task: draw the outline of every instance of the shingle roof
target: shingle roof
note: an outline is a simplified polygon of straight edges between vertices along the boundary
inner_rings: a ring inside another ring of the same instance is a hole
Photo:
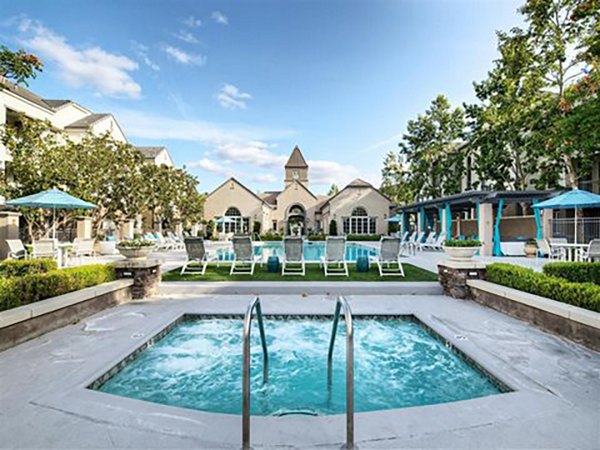
[[[301,152],[298,146],[295,146],[290,157],[285,165],[285,168],[308,168],[308,165]]]
[[[355,179],[348,184],[348,187],[372,187],[372,185],[366,181],[359,178]]]
[[[107,113],[93,113],[66,126],[65,129],[82,128],[88,128],[95,123],[111,115]]]
[[[47,109],[52,109],[52,107],[48,104],[39,96],[35,94],[27,89],[17,85],[13,83],[2,77],[0,77],[0,84],[2,88],[12,93],[37,105]]]
[[[161,151],[165,150],[165,146],[136,146],[136,149],[140,151],[145,157],[149,159],[153,159],[156,158]]]
[[[44,99],[43,101],[49,106],[54,109],[57,109],[65,105],[65,104],[72,103],[72,101],[66,99],[62,100],[58,99]]]
[[[271,205],[276,205],[277,203],[277,196],[282,192],[280,191],[266,191],[258,195],[265,201],[265,202]]]

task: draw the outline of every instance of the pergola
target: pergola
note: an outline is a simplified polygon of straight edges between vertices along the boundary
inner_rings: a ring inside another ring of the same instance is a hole
[[[428,227],[433,228],[434,218],[437,214],[442,229],[449,238],[453,235],[452,215],[458,213],[475,211],[475,217],[477,221],[477,236],[484,244],[483,254],[502,256],[501,246],[500,225],[503,209],[506,205],[517,203],[533,205],[557,195],[559,191],[549,190],[527,190],[523,191],[467,191],[459,194],[433,199],[419,201],[414,203],[397,207],[402,232],[409,230],[409,215],[416,215],[417,231],[426,232]],[[536,225],[536,237],[541,239],[543,235],[541,215],[538,209],[534,209],[534,213]],[[494,218],[494,208],[497,213]]]

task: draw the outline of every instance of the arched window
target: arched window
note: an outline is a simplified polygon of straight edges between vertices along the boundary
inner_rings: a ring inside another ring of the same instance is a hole
[[[363,217],[368,216],[366,209],[362,207],[356,207],[352,212],[351,216],[354,217]]]
[[[352,234],[361,235],[376,234],[376,217],[369,217],[367,211],[364,207],[358,206],[352,210],[350,217],[343,217],[343,228],[344,234]]]
[[[293,216],[297,215],[304,216],[305,214],[304,209],[299,205],[294,205],[290,208],[288,216]]]
[[[217,226],[218,230],[226,233],[243,234],[247,234],[249,231],[249,217],[242,217],[241,213],[239,209],[235,207],[229,207],[226,211],[223,217],[217,218]]]
[[[229,207],[225,213],[225,216],[230,217],[241,217],[241,214],[239,210],[235,207]]]

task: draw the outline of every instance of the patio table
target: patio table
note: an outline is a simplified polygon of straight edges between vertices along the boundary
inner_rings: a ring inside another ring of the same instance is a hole
[[[60,242],[55,245],[58,251],[57,256],[57,264],[59,268],[65,267],[68,262],[68,251],[75,245],[70,242]],[[33,249],[33,244],[25,244],[28,249]]]
[[[587,248],[588,244],[561,243],[553,243],[550,247],[565,248],[566,261],[580,261],[580,256],[579,258],[580,253],[578,250]]]

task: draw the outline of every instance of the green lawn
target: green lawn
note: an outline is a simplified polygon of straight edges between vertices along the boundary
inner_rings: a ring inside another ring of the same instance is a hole
[[[349,265],[349,277],[337,276],[325,277],[323,271],[318,264],[306,264],[306,276],[287,276],[283,277],[280,272],[276,273],[271,273],[267,272],[266,263],[264,266],[256,265],[254,276],[244,275],[229,275],[230,266],[227,264],[223,264],[219,267],[210,263],[204,276],[196,275],[187,275],[182,276],[179,274],[180,268],[165,273],[161,276],[163,281],[347,281],[437,281],[437,275],[424,269],[408,264],[403,264],[406,277],[394,276],[390,276],[380,277],[376,266],[371,266],[370,271],[366,273],[360,273],[356,272],[354,265]]]

